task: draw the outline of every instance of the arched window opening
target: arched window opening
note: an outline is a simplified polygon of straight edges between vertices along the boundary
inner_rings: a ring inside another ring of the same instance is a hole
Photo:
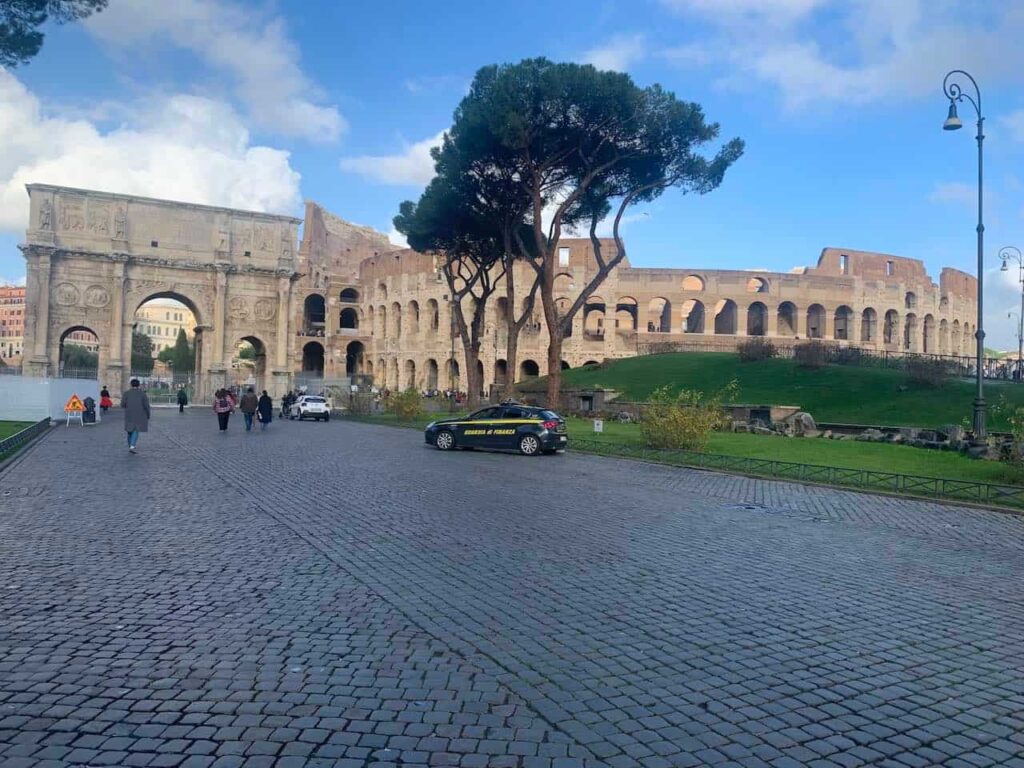
[[[647,322],[647,328],[648,332],[659,333],[667,333],[671,332],[671,304],[666,298],[658,297],[651,300],[648,305]]]
[[[358,314],[357,310],[348,306],[340,312],[340,328],[343,330],[354,330],[359,328]]]
[[[737,332],[737,305],[732,299],[722,299],[717,302],[714,321],[715,335],[735,335]]]
[[[322,376],[324,372],[324,348],[319,342],[309,342],[304,345],[302,353],[302,372],[318,376]]]
[[[303,335],[310,336],[324,336],[326,315],[324,297],[319,294],[311,294],[304,299],[303,326]]]
[[[682,322],[681,324],[683,332],[689,334],[703,334],[705,331],[705,309],[704,305],[701,301],[694,299],[690,299],[684,302],[682,309]]]
[[[520,368],[520,380],[535,378],[540,375],[539,366],[535,361],[529,359],[521,361]]]
[[[339,299],[341,303],[357,303],[359,300],[359,294],[357,290],[353,288],[345,288],[340,293]]]
[[[636,299],[631,297],[620,297],[616,303],[615,316],[616,328],[620,330],[627,330],[634,331],[637,329],[638,317],[638,303]]]
[[[767,333],[767,321],[768,313],[767,308],[762,302],[754,302],[749,307],[747,313],[747,336],[765,336]]]
[[[877,312],[872,308],[867,308],[862,311],[860,341],[868,343],[872,343],[877,341]]]
[[[682,290],[687,291],[694,291],[699,292],[705,290],[705,281],[699,275],[687,275],[682,282]]]
[[[749,293],[767,293],[769,290],[769,284],[766,279],[759,277],[750,277],[746,284],[746,291]]]
[[[853,310],[848,306],[843,305],[838,307],[834,315],[834,338],[838,340],[852,340],[851,328],[853,320]]]
[[[819,339],[824,337],[825,333],[825,320],[826,316],[824,307],[819,304],[813,304],[808,308],[807,317],[807,337],[813,339]]]
[[[777,311],[777,317],[778,335],[783,336],[797,336],[797,310],[795,305],[791,302],[786,301],[780,304]]]

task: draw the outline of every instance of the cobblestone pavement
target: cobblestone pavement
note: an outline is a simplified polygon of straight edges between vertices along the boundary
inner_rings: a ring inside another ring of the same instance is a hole
[[[260,767],[434,765],[570,768],[574,766],[951,766],[1024,766],[1024,519],[1003,514],[576,455],[538,458],[427,449],[416,432],[353,423],[276,423],[267,434],[218,433],[211,413],[159,411],[136,456],[128,455],[116,418],[95,428],[57,428],[0,476],[0,766],[83,765]]]

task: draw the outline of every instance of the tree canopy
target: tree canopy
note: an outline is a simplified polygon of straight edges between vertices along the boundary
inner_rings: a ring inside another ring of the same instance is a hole
[[[44,33],[39,30],[48,21],[64,23],[81,19],[106,8],[109,0],[3,0],[0,4],[0,66],[11,68],[24,64],[37,55],[43,45]]]
[[[131,370],[132,374],[149,375],[152,371],[154,364],[153,350],[154,346],[151,338],[145,334],[133,329],[132,336],[131,359]]]
[[[613,268],[626,257],[626,247],[619,233],[623,215],[630,206],[654,200],[668,188],[703,194],[719,186],[728,167],[743,154],[743,142],[737,138],[724,143],[710,159],[697,150],[718,138],[719,125],[706,122],[700,105],[683,101],[657,85],[640,88],[624,73],[600,71],[589,65],[555,63],[539,57],[515,64],[486,66],[477,72],[469,92],[456,109],[452,126],[435,158],[438,178],[454,176],[446,161],[472,179],[473,226],[492,233],[497,221],[485,222],[480,218],[516,219],[505,227],[519,238],[516,251],[534,267],[550,338],[548,360],[550,401],[555,401],[559,391],[562,340],[577,313]],[[582,290],[568,306],[557,306],[554,285],[559,240],[564,232],[582,229],[591,239],[595,263]],[[614,250],[607,250],[597,230],[609,217]],[[464,222],[452,219],[450,243],[456,244]],[[528,227],[529,237],[521,239],[522,226]]]

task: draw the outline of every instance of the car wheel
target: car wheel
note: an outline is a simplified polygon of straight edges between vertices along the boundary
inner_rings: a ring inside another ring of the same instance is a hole
[[[455,444],[454,434],[448,430],[442,430],[437,435],[435,439],[435,444],[438,449],[444,451],[451,450]]]
[[[534,435],[529,434],[522,436],[519,442],[519,450],[523,455],[530,456],[537,455],[541,449],[540,440]]]

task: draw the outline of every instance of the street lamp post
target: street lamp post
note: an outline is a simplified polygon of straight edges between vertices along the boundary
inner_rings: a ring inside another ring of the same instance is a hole
[[[1005,272],[1009,270],[1008,263],[1013,260],[1018,266],[1018,281],[1021,286],[1021,310],[1018,316],[1018,342],[1017,379],[1018,383],[1023,380],[1021,359],[1024,348],[1024,254],[1014,246],[1005,246],[999,252],[999,256],[1002,260],[1001,271]]]
[[[973,422],[974,443],[986,444],[986,405],[983,390],[984,340],[983,317],[984,234],[983,215],[983,116],[982,112],[980,90],[974,78],[964,70],[951,70],[943,80],[943,92],[949,100],[948,116],[943,125],[943,130],[954,131],[963,127],[957,112],[957,103],[966,100],[975,108],[977,117],[978,173],[977,271],[977,278],[976,379],[976,396],[974,401]],[[974,99],[969,93],[965,93],[957,80],[962,77],[967,79],[973,87],[975,94]]]

